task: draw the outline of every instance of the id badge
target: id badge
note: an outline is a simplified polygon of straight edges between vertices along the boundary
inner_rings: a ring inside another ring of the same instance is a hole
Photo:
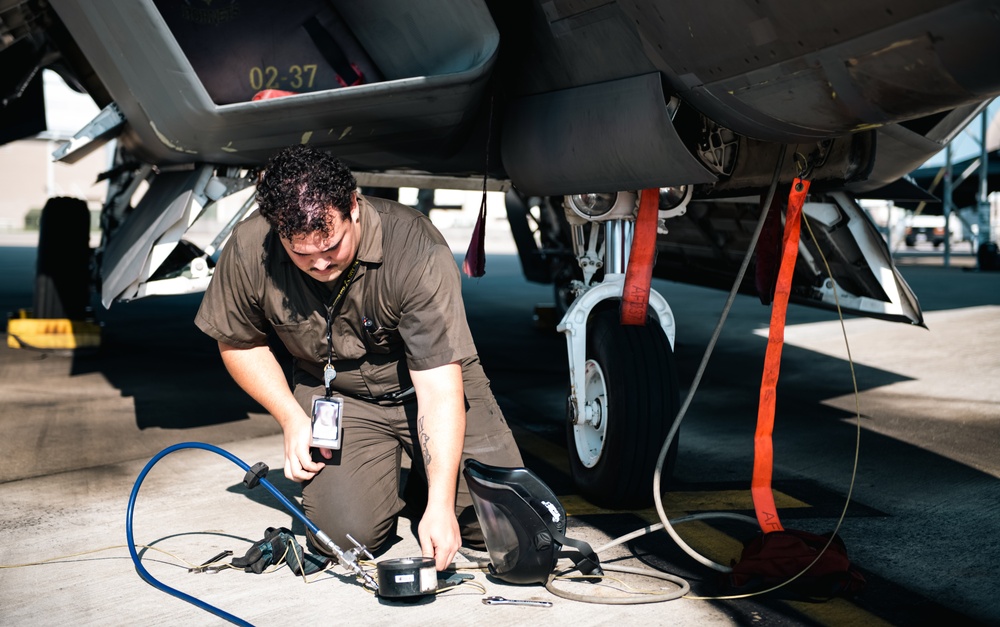
[[[341,449],[341,421],[343,405],[343,399],[339,397],[314,396],[312,407],[312,436],[311,445],[315,447],[337,450]]]

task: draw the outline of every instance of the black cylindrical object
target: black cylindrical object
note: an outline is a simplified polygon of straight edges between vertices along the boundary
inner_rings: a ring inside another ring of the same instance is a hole
[[[379,589],[378,593],[380,597],[393,598],[410,597],[433,593],[437,590],[437,574],[434,560],[430,558],[401,558],[382,561],[377,564],[377,569]]]

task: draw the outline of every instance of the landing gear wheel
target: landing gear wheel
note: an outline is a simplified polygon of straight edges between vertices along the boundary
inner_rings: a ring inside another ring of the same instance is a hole
[[[600,365],[597,361],[591,359],[586,361],[585,368],[585,419],[573,426],[572,431],[576,453],[580,463],[586,468],[590,469],[595,467],[600,459],[607,430],[607,383]]]
[[[578,424],[568,421],[567,430],[572,478],[581,495],[598,506],[616,509],[648,507],[652,502],[653,473],[661,447],[680,405],[674,356],[662,328],[651,318],[644,327],[620,325],[617,308],[595,312],[588,326],[587,359],[585,366],[585,407],[581,408]],[[662,476],[665,481],[672,473],[676,462],[678,439],[675,435],[665,462]]]
[[[90,297],[90,261],[91,251],[89,247],[90,214],[86,202],[80,199],[67,197],[54,197],[47,200],[40,217],[33,310],[34,318],[44,318],[80,320],[85,319]]]

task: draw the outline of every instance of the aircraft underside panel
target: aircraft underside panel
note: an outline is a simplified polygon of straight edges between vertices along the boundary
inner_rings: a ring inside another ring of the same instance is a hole
[[[994,61],[1000,52],[1000,23],[997,4],[990,0],[891,0],[883,2],[858,1],[802,4],[793,0],[758,2],[727,0],[714,1],[709,12],[702,3],[667,0],[619,0],[618,4],[634,20],[650,59],[668,78],[678,95],[720,124],[747,136],[768,141],[793,142],[832,136],[913,118],[995,96],[1000,79],[1000,66]],[[556,2],[570,10],[575,3]]]
[[[610,192],[663,186],[714,182],[716,177],[699,163],[684,146],[672,124],[659,73],[521,98],[512,103],[504,125],[503,157],[506,169],[520,191],[530,195],[574,194],[583,188],[593,192]]]
[[[333,150],[356,168],[394,166],[416,168],[435,146],[442,150],[459,130],[466,128],[478,107],[499,47],[499,33],[483,3],[455,0],[412,3],[393,0],[359,3],[308,3],[291,12],[290,19],[257,20],[260,11],[274,11],[274,3],[260,0],[225,3],[170,3],[171,10],[162,16],[153,0],[114,3],[55,0],[51,2],[130,123],[122,141],[150,163],[163,164],[197,161],[239,165],[263,163],[278,146],[309,142]],[[340,24],[349,23],[352,45],[331,44],[339,32],[329,19],[338,4]],[[269,89],[295,94],[252,102],[253,95]],[[284,16],[288,8],[283,5],[276,15]],[[363,47],[365,56],[349,52]]]

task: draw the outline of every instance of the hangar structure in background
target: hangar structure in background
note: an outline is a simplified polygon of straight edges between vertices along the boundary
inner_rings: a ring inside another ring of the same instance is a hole
[[[934,239],[935,249],[941,244],[945,265],[949,264],[953,234],[957,231],[972,243],[977,260],[977,268],[982,271],[1000,270],[1000,255],[995,237],[994,210],[990,202],[990,193],[1000,187],[1000,115],[994,114],[991,121],[988,109],[980,113],[979,124],[972,124],[969,135],[973,136],[976,154],[956,159],[951,142],[946,146],[943,163],[926,165],[909,174],[909,179],[922,188],[940,195],[940,203],[918,202],[902,203],[902,207],[914,210],[914,215],[942,215],[940,240]],[[912,246],[911,236],[908,232],[906,244]]]
[[[262,0],[0,0],[0,142],[43,131],[40,69],[49,68],[96,101],[102,112],[55,155],[67,163],[114,139],[116,156],[101,217],[102,236],[87,277],[53,277],[53,290],[63,306],[96,286],[102,303],[204,289],[213,272],[213,257],[240,216],[253,209],[252,198],[206,250],[191,244],[184,234],[213,204],[253,185],[255,173],[278,147],[303,142],[332,152],[356,171],[363,186],[502,190],[527,279],[553,284],[567,329],[573,380],[567,423],[574,479],[582,494],[604,506],[648,502],[652,467],[679,401],[672,349],[675,330],[670,305],[653,291],[647,323],[625,331],[616,319],[641,190],[658,190],[655,276],[727,288],[749,250],[764,196],[774,180],[779,200],[794,177],[808,174],[813,184],[805,211],[815,235],[803,238],[792,290],[793,302],[832,308],[835,288],[851,312],[920,325],[920,304],[895,269],[885,244],[856,199],[862,195],[904,199],[911,191],[895,183],[948,143],[1000,90],[1000,7],[988,0],[855,0],[804,7],[790,0],[581,0],[309,0],[279,4]],[[53,202],[39,249],[79,236],[79,221],[59,213],[73,203]],[[741,289],[769,301],[774,279],[758,264]],[[630,343],[641,346],[645,364],[626,354]],[[89,249],[70,262],[86,267]]]

